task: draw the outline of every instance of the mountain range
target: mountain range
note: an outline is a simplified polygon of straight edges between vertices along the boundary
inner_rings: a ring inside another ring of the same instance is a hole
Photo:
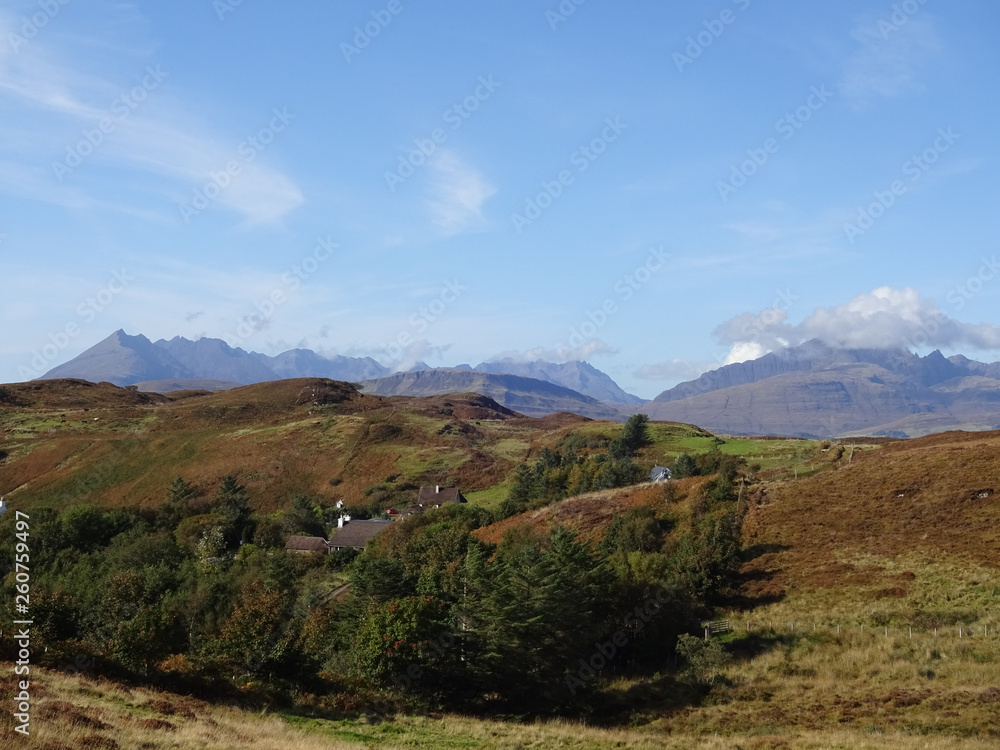
[[[747,362],[725,366],[667,390],[641,408],[652,418],[690,422],[717,432],[746,435],[779,435],[799,437],[822,437],[858,435],[913,437],[950,429],[983,430],[1000,428],[1000,363],[986,364],[958,355],[946,359],[938,350],[922,357],[905,350],[839,349],[815,339]]]
[[[364,393],[383,396],[400,396],[423,397],[472,392],[487,396],[503,406],[529,416],[544,416],[557,412],[569,412],[596,419],[620,421],[623,417],[618,405],[604,402],[552,382],[500,372],[493,373],[461,368],[439,368],[401,373],[362,382]]]
[[[48,371],[42,379],[75,378],[124,386],[138,385],[139,390],[165,392],[188,388],[214,390],[291,378],[314,377],[364,383],[367,392],[384,393],[399,389],[393,396],[420,390],[419,395],[440,395],[462,391],[475,391],[494,398],[509,408],[523,407],[524,413],[536,415],[568,410],[594,418],[619,419],[615,404],[629,405],[642,404],[644,400],[625,392],[609,376],[585,362],[550,363],[539,361],[523,363],[508,359],[471,366],[434,369],[421,362],[409,371],[428,372],[416,386],[416,379],[396,377],[391,370],[370,357],[322,356],[308,349],[294,349],[272,356],[235,348],[220,339],[204,338],[193,341],[179,336],[153,342],[142,335],[131,335],[119,330],[75,358]]]
[[[271,356],[234,348],[219,339],[204,338],[194,341],[179,337],[154,341],[119,330],[81,355],[47,373],[43,379],[74,378],[138,386],[139,390],[161,392],[185,389],[224,390],[238,385],[304,377],[317,377],[359,383],[366,393],[388,396],[434,396],[475,391],[506,407],[534,417],[564,411],[598,419],[622,421],[632,413],[647,413],[652,419],[685,422],[719,433],[735,435],[774,435],[824,438],[857,435],[913,437],[950,429],[982,430],[1000,429],[1000,363],[986,364],[958,355],[947,358],[937,351],[922,357],[903,349],[842,349],[814,340],[741,363],[724,366],[677,385],[647,402],[624,391],[607,375],[586,362],[522,362],[511,359],[434,369],[421,362],[406,372],[393,372],[370,357],[322,356],[308,349],[295,349]]]

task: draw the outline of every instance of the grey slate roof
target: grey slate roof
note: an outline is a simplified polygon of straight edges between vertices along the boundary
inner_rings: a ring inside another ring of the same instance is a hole
[[[329,544],[330,549],[349,547],[359,549],[363,549],[368,541],[385,531],[393,522],[388,520],[351,520],[342,527],[333,530]]]
[[[326,554],[329,550],[326,540],[320,537],[306,536],[300,536],[296,535],[289,538],[285,546],[285,550],[290,551],[307,551],[318,552]]]
[[[417,503],[425,507],[433,507],[442,505],[446,503],[464,503],[466,500],[458,488],[448,488],[432,486],[422,486],[418,494]]]

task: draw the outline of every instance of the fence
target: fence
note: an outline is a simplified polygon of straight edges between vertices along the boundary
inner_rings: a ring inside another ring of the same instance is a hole
[[[708,640],[710,636],[728,632],[732,630],[729,620],[719,620],[700,623],[705,633],[705,639]]]
[[[985,638],[998,635],[998,626],[990,624],[977,625],[959,624],[937,627],[915,627],[911,625],[874,625],[856,624],[844,625],[836,623],[804,623],[800,621],[777,622],[772,620],[763,621],[745,620],[745,629],[747,633],[756,632],[804,634],[813,633],[847,634],[856,633],[862,634],[869,633],[886,637],[902,635],[911,639],[916,635],[928,635],[936,637]],[[733,631],[729,619],[702,623],[706,639],[711,635]]]

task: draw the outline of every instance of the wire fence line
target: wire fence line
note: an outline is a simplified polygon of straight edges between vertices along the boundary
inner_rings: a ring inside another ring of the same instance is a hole
[[[844,624],[833,622],[813,622],[790,620],[748,620],[718,620],[700,623],[705,639],[732,632],[783,634],[793,635],[800,634],[832,634],[836,635],[869,634],[885,637],[894,637],[903,636],[911,639],[917,636],[928,636],[940,638],[954,637],[959,639],[974,638],[992,638],[1000,635],[1000,626],[989,623],[985,624],[971,624],[959,623],[935,627],[907,625],[868,625],[861,623]]]

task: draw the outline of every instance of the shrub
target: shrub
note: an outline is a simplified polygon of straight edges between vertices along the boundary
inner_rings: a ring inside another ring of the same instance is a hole
[[[681,634],[678,638],[676,649],[677,653],[684,659],[685,667],[679,675],[681,679],[691,685],[706,686],[714,684],[721,672],[731,660],[730,656],[718,641],[710,639],[706,640],[687,634]]]

